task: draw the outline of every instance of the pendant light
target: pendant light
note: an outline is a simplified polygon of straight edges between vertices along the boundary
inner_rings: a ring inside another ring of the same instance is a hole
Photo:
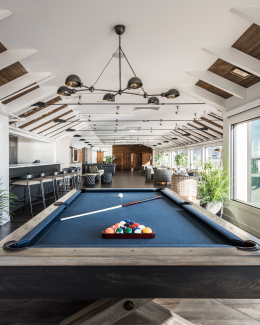
[[[149,104],[159,105],[159,99],[156,97],[150,97],[148,101],[148,105]]]
[[[105,101],[114,102],[115,100],[115,96],[113,94],[109,93],[108,93],[104,95],[103,100]]]

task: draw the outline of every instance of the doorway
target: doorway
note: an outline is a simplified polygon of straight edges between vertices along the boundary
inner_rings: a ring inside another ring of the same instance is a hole
[[[97,163],[103,163],[104,153],[105,152],[97,151]]]
[[[131,170],[131,154],[129,153],[124,153],[123,156],[123,170]]]
[[[133,170],[140,170],[142,165],[142,153],[133,153]]]

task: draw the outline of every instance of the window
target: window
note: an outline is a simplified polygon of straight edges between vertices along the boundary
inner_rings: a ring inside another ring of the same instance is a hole
[[[197,148],[195,149],[190,149],[190,169],[199,169],[197,168],[201,167],[201,148]]]
[[[175,156],[177,155],[177,151],[173,151],[172,153],[171,151],[171,156],[172,166],[175,166]]]
[[[205,150],[205,161],[212,161],[215,165],[217,167],[221,167],[222,165],[222,146],[214,146],[210,147],[206,147]]]
[[[233,199],[245,202],[249,204],[260,206],[260,118],[232,125],[233,135],[233,184]]]

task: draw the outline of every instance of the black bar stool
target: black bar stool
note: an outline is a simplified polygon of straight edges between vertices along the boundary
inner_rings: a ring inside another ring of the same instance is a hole
[[[22,200],[18,200],[18,202],[22,202],[24,203],[23,208],[25,205],[27,200],[29,199],[31,214],[31,215],[33,219],[33,214],[32,205],[40,203],[38,199],[39,199],[39,185],[41,190],[41,194],[43,206],[44,210],[46,207],[45,198],[43,184],[42,179],[45,175],[45,173],[42,173],[38,175],[32,175],[34,174],[28,175],[22,176],[22,177],[11,180],[11,185],[18,186],[23,186],[24,188],[24,199]],[[32,185],[37,185],[38,187],[38,195],[36,196],[32,196],[30,186],[34,186]],[[37,198],[37,202],[33,203],[32,202],[32,198]],[[26,197],[26,187],[28,190],[28,197]]]

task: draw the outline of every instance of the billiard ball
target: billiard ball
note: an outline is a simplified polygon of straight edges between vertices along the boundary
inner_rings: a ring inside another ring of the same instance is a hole
[[[139,227],[142,231],[145,227],[144,225],[139,225]]]
[[[132,231],[135,231],[133,232],[139,234],[142,233],[141,229],[140,228],[136,228]]]
[[[125,225],[126,222],[124,221],[120,221],[121,226],[122,225]]]
[[[123,224],[123,227],[121,224],[120,228],[123,230],[126,228]]]
[[[138,226],[139,228],[139,224],[137,223],[132,224],[137,228]]]
[[[116,230],[117,226],[116,228],[116,225],[114,225],[109,228],[111,228],[115,230]]]
[[[115,233],[114,229],[110,228],[108,228],[104,231],[106,232],[104,233],[111,234]]]
[[[124,196],[122,195],[124,194],[120,193],[118,195],[119,198],[122,198]]]
[[[125,227],[127,228],[131,225],[129,223],[125,223]]]
[[[129,223],[130,221],[131,220],[127,219],[123,221],[125,221],[125,223]]]
[[[115,224],[116,228],[119,228],[121,226],[119,225],[121,224],[117,223]]]
[[[115,232],[117,234],[122,234],[123,233],[123,229],[119,228],[117,228]]]
[[[136,227],[134,225],[130,225],[129,228],[131,228],[133,231]]]
[[[152,233],[152,232],[151,228],[147,227],[146,227],[141,231],[144,233],[149,233],[147,234],[151,233]]]
[[[130,228],[126,228],[124,231],[124,233],[128,234],[132,233],[132,229]]]
[[[130,221],[129,224],[132,225],[136,222],[133,221]]]

